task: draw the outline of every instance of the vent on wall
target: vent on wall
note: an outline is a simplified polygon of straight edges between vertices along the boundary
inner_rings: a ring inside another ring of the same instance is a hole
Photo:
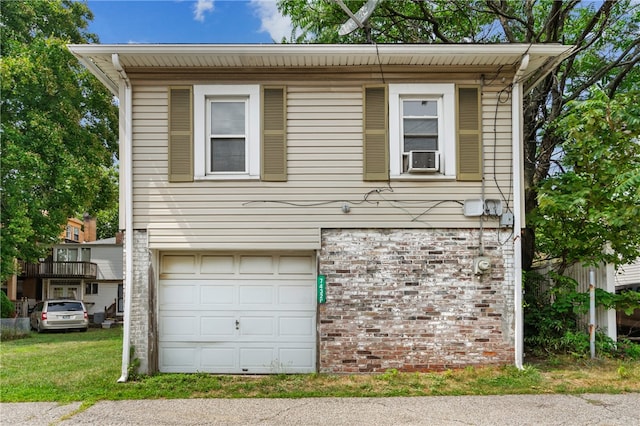
[[[408,173],[439,172],[439,153],[436,151],[410,151],[408,155]]]

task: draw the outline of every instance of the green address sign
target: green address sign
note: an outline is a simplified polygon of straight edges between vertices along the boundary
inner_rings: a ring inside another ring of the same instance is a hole
[[[323,304],[326,303],[326,276],[324,275],[318,275],[317,280],[317,299],[319,304]]]

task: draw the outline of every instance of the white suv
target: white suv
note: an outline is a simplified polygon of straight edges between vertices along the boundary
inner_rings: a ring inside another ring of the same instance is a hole
[[[40,332],[47,330],[77,329],[81,331],[87,331],[89,323],[87,310],[82,301],[74,300],[49,300],[37,303],[30,316],[30,322],[31,328]]]

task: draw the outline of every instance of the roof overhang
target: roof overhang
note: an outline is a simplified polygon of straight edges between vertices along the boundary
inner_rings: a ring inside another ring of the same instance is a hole
[[[125,71],[132,68],[165,70],[190,68],[197,69],[261,68],[278,69],[333,67],[383,66],[478,67],[518,67],[524,55],[529,55],[528,67],[523,70],[524,75],[531,75],[538,70],[551,69],[550,64],[557,64],[572,53],[573,46],[554,44],[431,44],[425,45],[403,44],[367,45],[339,44],[263,44],[241,45],[227,44],[223,45],[207,44],[89,44],[85,45],[71,44],[69,50],[116,95],[120,84],[119,73],[111,58],[117,53],[119,63]]]

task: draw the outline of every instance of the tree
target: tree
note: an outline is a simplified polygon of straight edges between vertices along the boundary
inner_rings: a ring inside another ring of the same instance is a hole
[[[119,230],[119,207],[118,203],[113,203],[113,204],[96,212],[95,216],[97,227],[97,239],[104,239],[114,237]],[[118,186],[118,170],[111,170],[111,177],[113,184],[113,188]]]
[[[595,266],[603,263],[626,264],[633,262],[640,254],[640,126],[640,92],[619,95],[612,101],[602,89],[594,88],[586,100],[574,101],[567,106],[568,113],[560,119],[557,126],[562,140],[561,149],[562,154],[557,172],[541,183],[538,192],[538,207],[534,212],[533,218],[539,231],[538,249],[549,257],[560,260],[557,267],[560,273],[568,266],[578,262]]]
[[[537,207],[539,186],[549,175],[563,150],[563,134],[557,123],[560,117],[567,113],[572,101],[588,97],[590,88],[597,84],[612,100],[619,93],[627,92],[640,85],[640,37],[640,3],[631,0],[588,2],[576,0],[481,1],[451,0],[409,1],[384,1],[379,4],[363,30],[358,30],[345,37],[338,36],[338,27],[349,18],[337,3],[320,0],[278,0],[280,11],[290,17],[295,28],[290,40],[294,42],[344,43],[363,43],[370,39],[379,43],[492,43],[497,42],[520,43],[562,43],[576,46],[576,50],[534,88],[528,85],[538,79],[538,74],[530,75],[524,83],[524,104],[525,210],[528,218]],[[523,238],[523,268],[530,269],[536,253],[536,222],[528,222]],[[364,4],[364,0],[345,2],[353,12]]]
[[[111,176],[117,149],[117,110],[112,96],[67,50],[66,43],[97,42],[97,38],[86,31],[88,21],[93,18],[86,4],[68,0],[35,0],[27,2],[19,1],[3,2],[1,14],[2,37],[0,66],[1,76],[1,154],[0,158],[1,192],[1,262],[0,279],[5,280],[13,271],[15,258],[36,262],[50,245],[56,242],[68,217],[78,216],[85,212],[93,213],[113,205],[117,200],[117,189]]]

